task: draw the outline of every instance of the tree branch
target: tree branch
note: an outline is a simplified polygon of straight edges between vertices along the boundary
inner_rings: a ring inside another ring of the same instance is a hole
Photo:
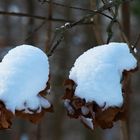
[[[64,38],[64,36],[62,32],[59,38],[56,42],[51,48],[47,55],[48,55],[48,57],[52,56],[52,55],[56,49],[60,44],[63,40]]]
[[[13,16],[23,17],[32,18],[40,20],[44,20],[58,22],[72,22],[69,20],[62,19],[52,18],[48,18],[43,16],[33,15],[27,13],[23,13],[11,12],[4,11],[0,11],[0,15]]]
[[[88,12],[93,12],[93,10],[85,8],[77,7],[67,5],[55,2],[51,2],[50,0],[37,0],[42,4],[46,3],[51,4],[52,3],[54,5],[66,8],[70,8],[70,9],[83,11]],[[123,4],[125,2],[131,1],[133,0],[122,0]],[[114,3],[115,2],[116,3],[117,2],[118,4],[119,0],[114,0],[114,2],[110,2],[110,3]]]
[[[22,13],[12,12],[4,11],[0,11],[0,15],[11,16],[23,17],[32,18],[40,20],[43,20],[57,22],[74,22],[71,20],[62,19],[56,18],[48,18],[43,16],[33,15],[26,13]],[[111,17],[108,15],[107,15],[104,13],[97,11],[96,10],[97,13],[102,15],[110,19],[112,19],[112,17]],[[90,24],[92,23],[88,23],[86,24]]]
[[[90,9],[78,7],[70,6],[59,3],[55,2],[52,2],[48,0],[40,0],[38,1],[42,3],[42,4],[46,3],[51,4],[62,7],[67,8],[74,9],[75,10],[79,10],[84,12],[95,13],[95,12],[111,19],[113,18],[109,16],[104,13],[103,13],[100,11],[95,11]]]
[[[118,4],[117,0],[107,3],[98,9],[96,10],[92,10],[92,13],[88,14],[79,20],[75,22],[67,24],[67,26],[62,26],[61,25],[60,30],[65,30],[66,32],[66,30],[71,28],[80,24],[85,24],[90,22],[91,21],[91,17],[92,19],[96,14],[101,13],[104,11],[105,11],[113,7],[119,6],[118,5]],[[127,1],[129,0],[125,0],[123,2]],[[111,19],[113,19],[112,16]]]
[[[52,3],[52,4],[57,6],[71,9],[76,10],[78,10],[86,12],[90,12],[94,11],[86,8],[77,7],[71,6],[70,6],[63,4],[55,2],[52,2],[49,0],[40,0],[38,1],[42,3],[42,4],[46,3],[51,4]]]
[[[137,38],[134,44],[134,48],[132,49],[137,48],[137,46],[140,40],[140,33],[139,33]]]
[[[70,29],[78,25],[85,24],[93,23],[93,21],[91,19],[96,15],[105,11],[106,10],[107,10],[113,7],[119,7],[117,6],[121,4],[117,2],[119,1],[118,0],[114,0],[114,1],[104,4],[103,6],[96,10],[92,10],[92,13],[88,14],[82,18],[75,22],[70,22],[72,23],[68,22],[64,24],[66,25],[61,26],[61,27],[56,29],[57,32],[60,33],[60,37],[57,41],[55,45],[52,47],[51,48],[48,54],[48,56],[51,56],[52,55],[54,51],[62,41],[64,38],[64,33]],[[116,19],[117,14],[118,10],[117,12],[118,9],[116,9],[116,13],[113,18],[111,16],[111,18],[113,21],[113,23]],[[123,0],[123,2],[122,3],[127,1],[131,1],[129,0]],[[50,2],[48,0],[46,2]],[[45,2],[45,0],[43,1]]]

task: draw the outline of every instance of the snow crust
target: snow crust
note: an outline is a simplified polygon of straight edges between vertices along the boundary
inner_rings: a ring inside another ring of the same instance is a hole
[[[25,112],[29,112],[28,109],[29,108],[33,110],[34,110],[41,107],[48,108],[51,106],[47,99],[43,98],[37,94],[39,93],[39,92],[45,89],[48,79],[49,71],[49,67],[48,58],[44,52],[38,48],[28,45],[22,45],[16,47],[8,52],[4,57],[1,63],[0,64],[0,100],[3,101],[6,106],[6,108],[10,110],[14,113],[16,109],[17,110],[25,110]]]
[[[122,77],[122,72],[125,70],[129,71],[130,70],[135,69],[137,65],[137,62],[133,55],[131,54],[129,49],[126,43],[117,43],[113,42],[111,43],[95,47],[91,49],[90,49],[84,53],[79,57],[77,59],[75,63],[70,72],[69,79],[72,79],[77,85],[75,92],[75,95],[81,98],[84,98],[87,102],[91,102],[94,101],[101,107],[107,108],[111,106],[121,107],[123,103],[122,91],[121,88],[122,86],[120,82]]]

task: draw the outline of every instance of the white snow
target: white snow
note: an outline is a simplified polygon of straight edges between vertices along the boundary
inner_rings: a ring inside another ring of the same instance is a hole
[[[137,54],[137,52],[138,52],[136,47],[133,45],[131,45],[132,48],[135,54]]]
[[[64,105],[67,109],[70,114],[74,114],[74,110],[70,104],[70,100],[69,99],[65,99],[64,101]]]
[[[83,115],[87,115],[89,113],[89,109],[85,106],[83,106],[82,105],[81,110],[83,114]]]
[[[43,108],[48,108],[48,105],[50,108],[50,103],[47,101],[49,100],[47,100],[41,96],[40,97],[40,103]]]
[[[27,134],[25,133],[23,133],[20,138],[20,140],[29,140],[29,138]]]
[[[121,86],[122,86],[120,82],[122,77],[122,72],[125,70],[129,71],[130,70],[136,68],[137,64],[137,62],[133,55],[131,54],[127,45],[128,44],[122,43],[109,43],[109,44],[96,47],[93,48],[87,51],[78,58],[70,72],[69,78],[73,80],[77,85],[75,92],[75,95],[86,100],[86,102],[90,102],[94,101],[101,107],[107,108],[111,106],[115,106],[119,107],[123,104],[123,100]]]
[[[85,118],[84,116],[80,116],[80,120],[89,127],[89,128],[93,130],[94,129],[93,122],[91,121],[94,121],[90,118]]]
[[[44,99],[38,95],[39,92],[45,89],[48,79],[49,71],[49,67],[48,58],[44,52],[38,48],[28,45],[22,45],[16,47],[8,52],[5,56],[0,64],[0,100],[3,101],[6,106],[6,108],[10,110],[14,113],[16,109],[19,110],[25,109],[27,113],[28,111],[29,113],[28,108],[34,110],[41,107],[48,108],[51,106],[49,102],[44,97]]]

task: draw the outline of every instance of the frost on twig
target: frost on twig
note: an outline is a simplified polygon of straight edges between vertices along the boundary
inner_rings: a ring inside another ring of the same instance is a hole
[[[50,89],[49,82],[49,65],[48,58],[45,53],[39,49],[35,47],[28,45],[21,45],[9,51],[7,55],[5,55],[5,56],[0,64],[0,129],[7,128],[11,127],[11,119],[15,116],[17,116],[28,120],[34,123],[38,122],[42,117],[46,111],[52,111],[52,106],[51,104],[46,98],[47,91]]]
[[[70,117],[78,119],[88,127],[93,130],[94,128],[99,126],[104,129],[113,127],[113,123],[118,120],[122,120],[125,119],[125,112],[127,108],[126,97],[127,96],[126,91],[126,87],[127,81],[129,76],[132,71],[136,70],[137,66],[137,61],[134,56],[130,52],[129,47],[124,43],[109,43],[108,45],[104,45],[93,48],[87,51],[79,57],[74,64],[70,72],[69,79],[65,81],[66,92],[63,98],[64,102],[67,106],[65,106]]]

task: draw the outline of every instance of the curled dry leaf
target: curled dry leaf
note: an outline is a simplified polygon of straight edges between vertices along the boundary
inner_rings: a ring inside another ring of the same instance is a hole
[[[112,42],[112,43],[102,45],[94,47],[88,50],[79,56],[76,60],[73,66],[70,71],[69,75],[69,79],[65,81],[66,91],[64,97],[64,103],[66,107],[69,116],[81,120],[81,122],[91,129],[93,129],[99,126],[104,129],[107,128],[112,128],[114,121],[120,120],[124,120],[126,115],[127,107],[127,91],[128,87],[127,84],[129,76],[129,73],[137,67],[137,61],[129,49],[128,45],[125,43]]]
[[[85,99],[82,99],[74,95],[76,85],[74,81],[70,79],[67,79],[65,82],[65,87],[66,87],[64,96],[63,96],[65,107],[66,107],[68,116],[72,117],[70,118],[80,119],[83,124],[87,127],[93,130],[95,128],[99,126],[100,127],[104,129],[108,128],[112,128],[114,122],[120,120],[124,120],[126,119],[127,105],[128,105],[127,98],[127,91],[126,86],[127,88],[127,82],[129,78],[131,72],[134,72],[134,70],[132,71],[124,71],[123,74],[122,86],[123,100],[124,100],[123,104],[120,108],[118,107],[114,107],[104,108],[105,105],[101,107],[95,102],[97,101],[87,102],[86,103]]]
[[[0,102],[0,129],[6,129],[10,128],[11,124],[12,124],[11,120],[13,116],[12,112],[6,109],[5,106],[1,100]]]

